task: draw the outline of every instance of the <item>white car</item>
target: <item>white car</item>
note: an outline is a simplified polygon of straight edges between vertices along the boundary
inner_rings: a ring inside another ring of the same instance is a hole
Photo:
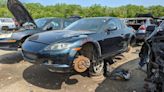
[[[14,20],[11,18],[0,18],[0,30],[3,30],[3,28],[8,29],[12,29],[16,28],[16,26]]]

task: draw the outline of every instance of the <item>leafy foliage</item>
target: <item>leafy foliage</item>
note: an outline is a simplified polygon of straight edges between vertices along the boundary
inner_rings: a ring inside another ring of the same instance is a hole
[[[155,16],[164,16],[164,6],[152,6],[148,7],[132,5],[128,5],[124,6],[116,7],[115,8],[103,6],[97,5],[93,5],[89,7],[83,7],[79,5],[73,5],[63,4],[59,4],[48,6],[44,6],[38,3],[29,3],[24,5],[26,6],[26,7],[33,17],[33,18],[50,17],[68,17],[72,15],[78,15],[84,17],[90,17],[105,16],[122,17],[136,17],[134,16],[138,13],[151,13]],[[12,17],[11,13],[8,10],[5,4],[5,0],[0,0],[0,17]]]

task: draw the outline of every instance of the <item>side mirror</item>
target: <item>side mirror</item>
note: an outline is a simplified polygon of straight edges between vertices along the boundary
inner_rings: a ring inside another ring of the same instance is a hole
[[[117,27],[113,25],[109,26],[106,30],[107,31],[112,31],[117,30]]]
[[[52,30],[53,28],[54,27],[49,27],[45,30]]]

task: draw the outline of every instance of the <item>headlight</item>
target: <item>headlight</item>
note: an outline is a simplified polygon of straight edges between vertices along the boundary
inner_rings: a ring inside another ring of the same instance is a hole
[[[71,46],[70,45],[69,43],[59,43],[51,45],[50,45],[43,50],[58,50],[67,49]]]
[[[0,34],[0,38],[11,38],[12,34],[13,33],[8,33],[10,34]]]

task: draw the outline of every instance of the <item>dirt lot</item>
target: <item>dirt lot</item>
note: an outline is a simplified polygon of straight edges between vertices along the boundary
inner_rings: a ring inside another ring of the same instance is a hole
[[[105,78],[102,80],[96,80],[95,78],[91,78],[77,74],[72,75],[66,74],[50,73],[45,67],[37,65],[33,65],[27,62],[24,62],[21,56],[21,52],[12,52],[0,51],[0,92],[57,92],[107,92],[142,92],[143,88],[145,73],[142,71],[137,69],[138,57],[138,53],[135,51],[139,49],[139,47],[135,47],[131,52],[132,53],[125,53],[124,55],[125,57],[120,60],[115,60],[119,62],[117,62],[110,67],[113,69],[120,67],[123,68],[130,69],[132,75],[130,80],[128,81],[122,81],[110,80],[109,78]]]

